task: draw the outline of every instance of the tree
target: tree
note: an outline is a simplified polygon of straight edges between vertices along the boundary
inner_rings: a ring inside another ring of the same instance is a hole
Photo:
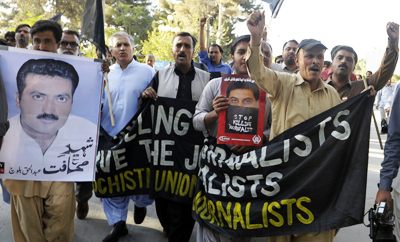
[[[235,37],[232,33],[235,24],[240,21],[244,21],[253,10],[260,8],[260,5],[255,4],[255,0],[209,0],[205,1],[191,0],[183,0],[174,4],[171,0],[159,0],[159,6],[162,10],[156,14],[156,18],[161,17],[166,18],[167,15],[173,15],[173,21],[182,27],[182,31],[188,32],[198,37],[199,27],[199,21],[201,17],[208,16],[210,17],[210,42],[215,43],[217,38],[219,9],[219,4],[222,4],[223,14],[222,25],[220,28],[222,31],[221,36],[221,45],[224,50],[223,60],[230,60],[230,45]],[[158,24],[164,24],[162,20],[153,22],[153,27],[157,27]]]
[[[121,0],[117,1],[113,0],[106,0],[105,15],[105,21],[107,26],[111,27],[116,30],[124,31],[133,36],[137,49],[141,48],[139,44],[141,40],[145,40],[147,37],[147,32],[152,29],[152,22],[154,18],[150,13],[148,8],[151,4],[150,0]]]

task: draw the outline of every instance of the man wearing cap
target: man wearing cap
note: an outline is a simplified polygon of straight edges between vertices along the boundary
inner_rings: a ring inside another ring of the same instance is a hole
[[[364,88],[364,82],[361,80],[353,82],[349,81],[350,76],[354,70],[358,59],[357,54],[352,47],[342,45],[338,45],[333,48],[331,52],[332,62],[332,68],[333,74],[328,78],[327,83],[335,88],[338,92],[342,100],[347,100],[359,94]],[[373,86],[376,92],[384,87],[393,74],[397,63],[399,52],[398,44],[399,34],[399,25],[390,21],[386,26],[386,30],[388,35],[388,44],[385,53],[378,71],[377,71],[367,79],[368,84]]]
[[[301,41],[295,55],[295,63],[300,68],[297,74],[280,73],[264,67],[262,55],[260,53],[260,45],[262,32],[265,25],[265,13],[257,10],[250,15],[247,25],[251,35],[246,63],[250,77],[263,89],[269,94],[268,97],[272,104],[272,124],[270,136],[270,140],[281,133],[288,129],[333,107],[341,102],[338,94],[334,88],[324,83],[320,78],[320,74],[322,70],[324,61],[324,53],[327,48],[319,41],[312,39],[308,39]],[[333,241],[336,230],[330,230],[317,233],[302,234],[273,237],[268,237],[268,242],[312,241]]]

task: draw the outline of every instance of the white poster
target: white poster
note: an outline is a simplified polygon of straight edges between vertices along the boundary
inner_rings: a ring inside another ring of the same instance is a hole
[[[0,66],[7,94],[8,108],[8,116],[10,127],[3,139],[3,143],[0,153],[0,178],[23,180],[58,181],[93,181],[97,143],[102,86],[102,80],[101,63],[89,58],[14,48],[8,48],[8,50],[0,50]]]

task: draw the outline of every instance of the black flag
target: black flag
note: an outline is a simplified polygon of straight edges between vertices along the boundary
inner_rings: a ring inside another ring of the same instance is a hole
[[[49,19],[50,20],[56,22],[58,21],[65,12],[65,10],[60,14],[56,15]]]
[[[105,40],[104,29],[104,22],[103,7],[102,0],[87,0],[86,3],[82,18],[81,39],[87,40],[91,42],[106,56]]]

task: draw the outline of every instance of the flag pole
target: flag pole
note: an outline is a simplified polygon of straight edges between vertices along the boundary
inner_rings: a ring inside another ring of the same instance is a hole
[[[110,117],[111,123],[113,127],[115,126],[115,122],[113,112],[111,98],[110,90],[109,88],[108,73],[104,73],[105,75],[105,80],[106,90],[108,102]]]
[[[381,149],[383,150],[382,140],[381,139],[378,126],[376,120],[375,116],[373,111],[372,110],[372,115],[374,122],[378,137]],[[363,80],[365,88],[369,87],[368,86],[368,85],[365,79]]]

